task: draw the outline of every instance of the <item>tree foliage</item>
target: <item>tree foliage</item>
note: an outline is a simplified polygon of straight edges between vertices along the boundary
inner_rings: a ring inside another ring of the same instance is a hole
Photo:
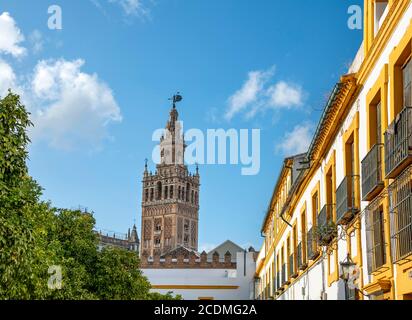
[[[150,284],[139,269],[139,260],[137,254],[118,248],[108,248],[98,251],[98,238],[94,231],[95,221],[92,214],[78,210],[56,209],[48,202],[41,201],[42,187],[29,176],[26,162],[28,158],[27,148],[30,141],[27,131],[32,124],[28,113],[20,101],[19,96],[10,92],[0,102],[0,299],[155,299],[180,299],[180,296],[174,297],[171,293],[164,295],[150,293]],[[61,288],[49,287],[51,266],[59,266],[62,276]]]

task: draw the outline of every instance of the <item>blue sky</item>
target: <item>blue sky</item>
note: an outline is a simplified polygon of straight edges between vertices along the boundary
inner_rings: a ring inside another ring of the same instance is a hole
[[[362,31],[348,29],[348,6],[364,2],[359,0],[276,1],[250,0],[108,0],[46,1],[0,0],[0,96],[9,86],[19,92],[33,115],[35,127],[30,133],[33,141],[30,151],[29,169],[32,176],[45,188],[44,197],[58,207],[86,207],[94,211],[98,228],[125,233],[135,220],[140,230],[141,181],[145,158],[150,158],[155,143],[151,140],[153,131],[165,125],[170,107],[168,98],[178,90],[185,98],[178,108],[186,129],[197,128],[202,130],[218,128],[261,129],[261,169],[257,176],[242,176],[238,165],[205,165],[200,167],[201,178],[199,243],[201,248],[208,248],[230,239],[243,246],[251,244],[257,248],[261,245],[260,228],[284,156],[304,150],[318,121],[328,93],[354,57],[362,39]],[[50,30],[47,23],[49,18],[48,7],[55,4],[62,8],[62,30]]]

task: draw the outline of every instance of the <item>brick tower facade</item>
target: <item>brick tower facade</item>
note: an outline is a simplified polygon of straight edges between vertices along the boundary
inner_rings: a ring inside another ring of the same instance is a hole
[[[178,119],[178,112],[175,104],[181,100],[181,95],[173,96],[173,104],[165,130],[160,142],[160,164],[156,164],[156,173],[149,172],[146,163],[143,176],[141,248],[141,254],[150,257],[164,254],[181,246],[191,250],[198,251],[198,229],[199,195],[200,178],[197,167],[195,174],[191,174],[184,162],[184,154],[185,146],[181,123]]]

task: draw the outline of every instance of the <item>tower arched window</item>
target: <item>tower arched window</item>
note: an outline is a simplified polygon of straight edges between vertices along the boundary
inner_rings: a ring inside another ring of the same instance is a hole
[[[167,199],[168,199],[168,186],[165,186],[164,193],[164,198]]]
[[[170,198],[173,199],[173,191],[174,193],[173,187],[174,189],[173,185],[171,186],[170,187]]]
[[[149,201],[149,190],[147,189],[145,189],[145,197],[144,201],[146,202]]]
[[[159,180],[159,182],[157,182],[157,195],[156,200],[161,200],[162,192],[162,184]]]
[[[150,201],[153,201],[154,197],[154,190],[152,187],[150,190]]]
[[[193,205],[194,201],[194,192],[192,189],[191,194],[191,202]]]
[[[187,183],[186,188],[186,197],[185,201],[188,202],[189,202],[190,190],[190,185],[191,184]]]
[[[182,187],[181,200],[183,200],[184,202],[185,196],[185,189],[186,188]]]
[[[181,195],[181,188],[179,185],[178,190],[178,198],[180,201]]]
[[[198,202],[198,192],[195,192],[195,203],[197,206]]]

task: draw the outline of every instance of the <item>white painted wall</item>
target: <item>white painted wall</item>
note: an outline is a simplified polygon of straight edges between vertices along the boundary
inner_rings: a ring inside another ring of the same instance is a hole
[[[305,202],[307,203],[307,225],[309,229],[312,225],[311,202],[311,192],[315,187],[320,180],[320,193],[321,209],[325,203],[324,168],[334,149],[336,152],[336,186],[339,186],[344,177],[342,135],[350,125],[355,114],[359,110],[359,149],[360,161],[368,154],[367,143],[367,129],[366,96],[378,79],[385,64],[389,63],[389,56],[392,51],[398,44],[406,32],[412,17],[412,6],[411,4],[398,24],[394,33],[369,76],[357,99],[353,104],[345,120],[342,124],[341,129],[333,142],[328,155],[318,171],[314,175],[307,189],[296,207],[291,224],[294,224],[297,220],[299,226],[301,225],[300,216],[300,211]],[[333,283],[331,287],[328,287],[327,276],[327,257],[323,261],[314,266],[300,279],[285,291],[279,298],[281,300],[296,299],[313,300],[320,299],[323,285],[324,284],[328,300],[344,299],[345,295],[343,280]],[[364,284],[368,284],[370,280],[368,273],[366,254],[366,247],[365,220],[363,216],[361,233],[362,245],[363,267],[362,269]],[[338,244],[338,261],[345,260],[347,253],[347,246],[346,241],[341,240]],[[275,249],[276,253],[280,251],[292,229],[285,232],[279,243],[281,245]],[[357,255],[357,248],[355,238],[351,238],[352,244],[353,256]],[[361,202],[361,211],[363,211],[369,202]],[[388,103],[390,100],[390,92],[388,92]],[[389,103],[388,104],[388,115],[390,114]],[[322,263],[324,266],[324,273],[322,273]]]
[[[256,263],[251,252],[246,252],[246,266],[244,263],[244,252],[238,252],[236,257],[237,265],[237,269],[144,269],[142,270],[144,274],[149,280],[152,285],[163,285],[172,287],[177,285],[214,286],[239,286],[238,289],[229,290],[225,289],[208,290],[202,289],[165,289],[163,290],[153,289],[153,291],[164,294],[172,290],[174,294],[180,294],[186,300],[197,300],[201,297],[212,297],[216,300],[251,300],[254,296],[254,277],[256,269]]]

